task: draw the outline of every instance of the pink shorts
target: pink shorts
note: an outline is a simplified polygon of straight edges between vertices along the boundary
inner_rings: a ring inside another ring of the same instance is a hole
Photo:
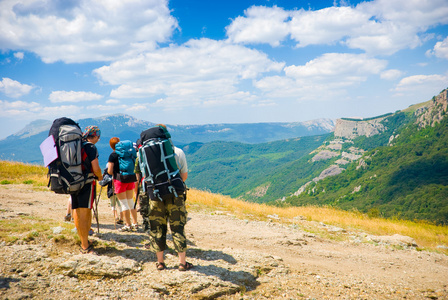
[[[129,190],[134,190],[135,186],[135,182],[127,183],[123,183],[115,179],[114,180],[114,190],[115,194],[119,194],[125,192]]]

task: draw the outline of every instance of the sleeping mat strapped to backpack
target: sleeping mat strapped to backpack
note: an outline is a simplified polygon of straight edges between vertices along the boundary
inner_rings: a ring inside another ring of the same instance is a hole
[[[162,196],[173,193],[176,197],[185,192],[185,186],[180,175],[178,167],[175,159],[174,148],[171,141],[169,132],[163,126],[157,126],[142,132],[140,136],[142,146],[139,150],[139,163],[143,178],[143,191],[147,193],[149,197],[153,200],[157,199],[162,200]]]

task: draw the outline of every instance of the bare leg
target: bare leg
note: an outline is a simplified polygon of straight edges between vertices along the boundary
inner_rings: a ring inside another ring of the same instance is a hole
[[[87,208],[79,208],[71,210],[73,211],[73,217],[75,226],[77,230],[78,235],[81,241],[81,247],[86,250],[89,246],[88,238],[89,234],[89,231],[91,227],[92,214],[91,209]]]
[[[127,226],[131,226],[130,214],[130,210],[129,209],[127,210],[123,210],[122,212],[124,216],[124,220]],[[126,198],[127,197],[126,192],[121,192],[123,193],[116,194],[117,197],[120,202],[123,201],[127,201]]]
[[[179,254],[178,252],[179,259],[179,263],[185,265],[186,263],[186,252],[180,252]]]

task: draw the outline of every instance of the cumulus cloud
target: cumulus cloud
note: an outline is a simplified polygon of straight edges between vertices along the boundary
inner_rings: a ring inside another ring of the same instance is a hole
[[[0,1],[0,50],[12,50],[21,49],[37,53],[44,62],[51,63],[58,61],[63,61],[67,63],[75,63],[97,61],[110,61],[128,55],[133,55],[142,51],[154,49],[158,43],[168,41],[177,26],[177,21],[172,17],[166,0],[154,0],[150,1],[142,0],[100,1],[89,0],[85,1],[32,0],[20,1]]]
[[[315,78],[313,79],[335,77],[341,80],[345,80],[352,81],[356,78],[363,79],[368,75],[380,73],[387,65],[387,61],[378,59],[370,58],[362,54],[334,53],[328,53],[308,62],[302,66],[290,66],[285,68],[285,72],[287,76],[297,78]],[[341,78],[341,76],[346,76],[345,78]]]
[[[434,55],[437,57],[445,59],[448,59],[448,38],[447,36],[444,40],[436,43],[433,50],[426,53],[429,55]]]
[[[29,94],[33,88],[32,86],[18,82],[9,78],[3,78],[0,82],[0,92],[4,93],[7,96],[13,98],[18,98],[25,95]]]
[[[272,98],[312,99],[329,99],[346,94],[346,89],[354,85],[367,80],[367,76],[380,74],[386,67],[388,61],[371,58],[363,54],[327,53],[302,65],[297,66],[293,65],[284,68],[285,76],[273,76],[264,78],[256,81],[255,86],[261,90],[267,95]]]
[[[67,102],[75,102],[90,101],[94,101],[102,99],[104,97],[101,95],[90,92],[86,92],[80,91],[82,92],[70,91],[54,91],[49,95],[49,100],[54,103]]]
[[[267,43],[273,46],[278,46],[283,39],[289,34],[288,24],[285,22],[289,17],[289,12],[275,6],[271,8],[260,6],[253,6],[248,9],[245,12],[246,17],[238,17],[226,28],[227,34],[233,42],[240,43]]]
[[[442,89],[447,87],[448,76],[440,75],[436,74],[434,75],[416,75],[407,77],[402,79],[397,85],[395,89],[396,92],[412,92],[416,90],[420,90],[422,89],[426,90],[439,91]]]
[[[192,106],[220,100],[226,102],[227,95],[234,95],[237,91],[237,87],[242,81],[254,79],[267,72],[280,72],[285,64],[270,60],[267,55],[259,51],[226,42],[206,39],[192,40],[180,46],[173,45],[167,48],[163,48],[131,58],[117,61],[107,66],[94,70],[94,74],[106,84],[118,85],[120,86],[112,91],[110,96],[117,99],[128,98],[143,98],[150,99],[156,105],[166,104],[167,106],[175,102],[177,106],[187,105]],[[159,98],[160,102],[155,103]]]
[[[340,7],[334,6],[315,11],[302,9],[289,11],[276,7],[252,7],[245,11],[245,16],[236,18],[227,28],[227,33],[229,40],[240,43],[267,43],[273,46],[279,46],[288,35],[296,43],[297,47],[304,47],[310,45],[316,45],[340,43],[355,49],[361,49],[370,54],[376,55],[381,54],[389,55],[406,48],[414,48],[418,46],[428,38],[423,34],[430,26],[448,23],[448,2],[441,0],[428,1],[412,0],[373,0],[375,1],[362,2],[354,7],[344,6]],[[272,34],[275,30],[278,34]],[[268,20],[267,16],[272,16]]]

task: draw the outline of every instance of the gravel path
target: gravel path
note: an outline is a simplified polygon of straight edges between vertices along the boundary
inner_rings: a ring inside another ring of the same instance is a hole
[[[99,209],[100,215],[100,233],[92,237],[97,245],[98,256],[80,255],[76,246],[57,238],[71,226],[57,226],[53,228],[55,238],[43,243],[19,240],[13,244],[0,243],[0,299],[9,299],[198,299],[405,299],[448,299],[448,256],[441,254],[415,250],[417,246],[411,238],[399,236],[377,237],[362,233],[348,232],[340,228],[297,218],[296,226],[283,226],[274,215],[269,222],[245,220],[238,219],[226,212],[201,210],[195,206],[189,209],[189,220],[186,228],[189,245],[188,260],[196,266],[192,271],[178,272],[176,254],[170,249],[166,255],[167,270],[157,271],[154,264],[155,255],[142,247],[147,241],[147,236],[144,232],[122,233],[114,229],[112,214],[106,200],[101,200]],[[24,215],[49,218],[62,222],[65,211],[67,196],[37,191],[26,185],[0,185],[0,220],[11,220]],[[306,228],[326,234],[310,233]]]

